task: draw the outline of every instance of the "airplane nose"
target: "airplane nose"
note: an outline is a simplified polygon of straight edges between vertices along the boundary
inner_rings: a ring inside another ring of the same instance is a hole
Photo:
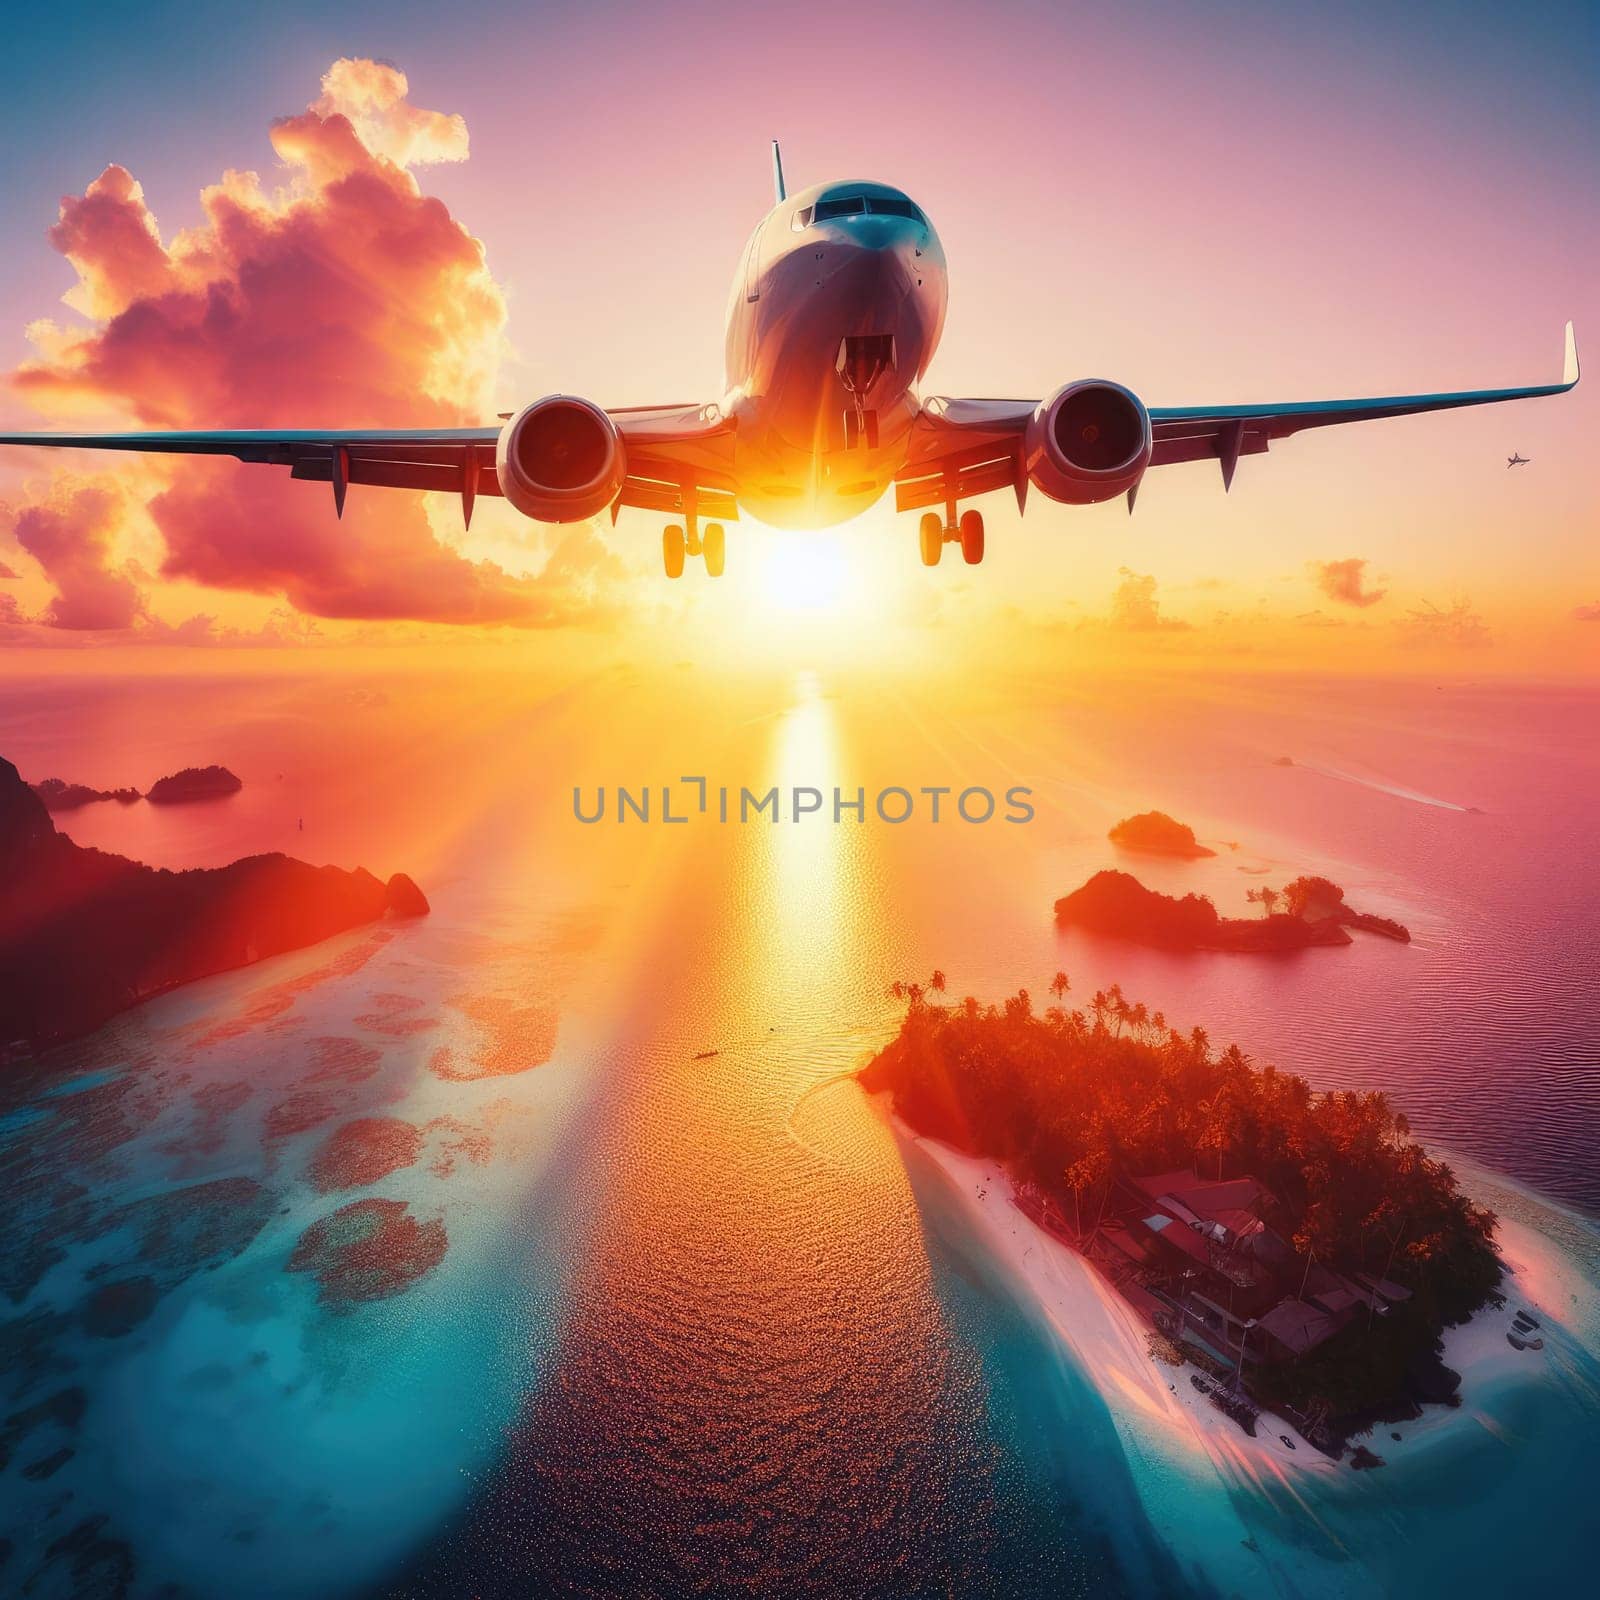
[[[861,248],[880,253],[909,253],[914,238],[922,232],[920,226],[903,218],[884,216],[867,216],[854,220],[855,225],[852,231]]]
[[[914,272],[918,229],[899,218],[868,218],[852,219],[854,224],[834,248],[842,250],[849,259],[851,275],[885,284]]]

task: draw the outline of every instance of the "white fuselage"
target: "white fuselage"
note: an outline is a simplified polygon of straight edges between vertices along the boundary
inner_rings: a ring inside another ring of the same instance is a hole
[[[935,229],[899,190],[868,181],[822,184],[785,199],[755,228],[729,295],[726,336],[727,413],[736,420],[735,475],[738,502],[762,522],[781,527],[815,527],[841,522],[871,506],[888,488],[905,457],[910,428],[919,408],[917,390],[942,332],[947,302],[947,264]],[[892,357],[863,392],[853,392],[840,369],[845,340],[892,341]],[[860,197],[865,205],[899,206],[909,214],[825,214]],[[871,412],[871,432],[852,435],[846,414]]]

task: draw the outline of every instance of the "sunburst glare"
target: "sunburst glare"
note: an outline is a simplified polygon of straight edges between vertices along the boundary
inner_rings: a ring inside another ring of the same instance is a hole
[[[792,614],[835,614],[850,607],[858,598],[858,588],[850,556],[836,532],[772,532],[751,546],[761,592],[773,609]]]

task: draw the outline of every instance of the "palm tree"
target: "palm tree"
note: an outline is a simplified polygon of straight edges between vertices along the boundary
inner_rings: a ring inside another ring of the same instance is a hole
[[[1279,891],[1265,885],[1246,890],[1246,902],[1262,904],[1265,915],[1270,917],[1274,912],[1280,897]]]
[[[1050,984],[1050,991],[1059,1000],[1063,999],[1069,990],[1070,986],[1068,975],[1063,971],[1057,971]]]

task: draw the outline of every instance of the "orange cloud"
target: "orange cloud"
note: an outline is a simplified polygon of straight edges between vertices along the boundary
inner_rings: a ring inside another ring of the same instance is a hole
[[[42,621],[59,628],[97,630],[131,628],[145,613],[144,599],[131,576],[116,568],[110,555],[125,512],[124,495],[113,479],[80,480],[57,478],[46,501],[28,506],[16,518],[14,533],[20,546],[37,560],[55,587],[56,597]],[[13,604],[8,620],[21,621]]]
[[[1369,589],[1365,587],[1366,558],[1352,558],[1310,562],[1309,568],[1321,592],[1331,600],[1358,608],[1369,607],[1381,601],[1387,594],[1387,589]]]
[[[1573,609],[1572,615],[1575,620],[1586,622],[1600,622],[1600,601],[1587,604],[1581,604]]]
[[[322,94],[309,111],[324,121],[338,114],[350,122],[363,148],[402,167],[467,160],[469,149],[468,131],[463,117],[424,110],[408,103],[409,85],[405,74],[394,66],[365,59],[343,58],[335,62],[322,79]]]
[[[201,194],[204,222],[165,243],[139,185],[123,167],[109,166],[80,197],[66,197],[50,239],[78,274],[67,303],[92,321],[86,329],[36,322],[28,332],[37,354],[12,375],[12,385],[43,411],[114,413],[160,428],[462,426],[485,419],[503,336],[505,303],[477,240],[416,182],[412,166],[467,157],[463,119],[411,106],[404,74],[374,61],[339,60],[323,78],[321,95],[306,112],[273,125],[271,143],[288,170],[286,185],[269,191],[255,173],[230,171]],[[339,522],[327,496],[273,468],[190,461],[143,467],[165,484],[149,507],[166,547],[163,576],[286,598],[301,611],[326,617],[547,625],[586,616],[604,548],[590,529],[580,532],[566,562],[538,580],[513,576],[492,562],[473,560],[435,539],[417,495],[356,490]],[[61,626],[123,626],[140,610],[129,580],[114,569],[114,532],[86,509],[76,520],[46,510],[33,535],[53,551],[45,566],[61,595],[52,613]]]

